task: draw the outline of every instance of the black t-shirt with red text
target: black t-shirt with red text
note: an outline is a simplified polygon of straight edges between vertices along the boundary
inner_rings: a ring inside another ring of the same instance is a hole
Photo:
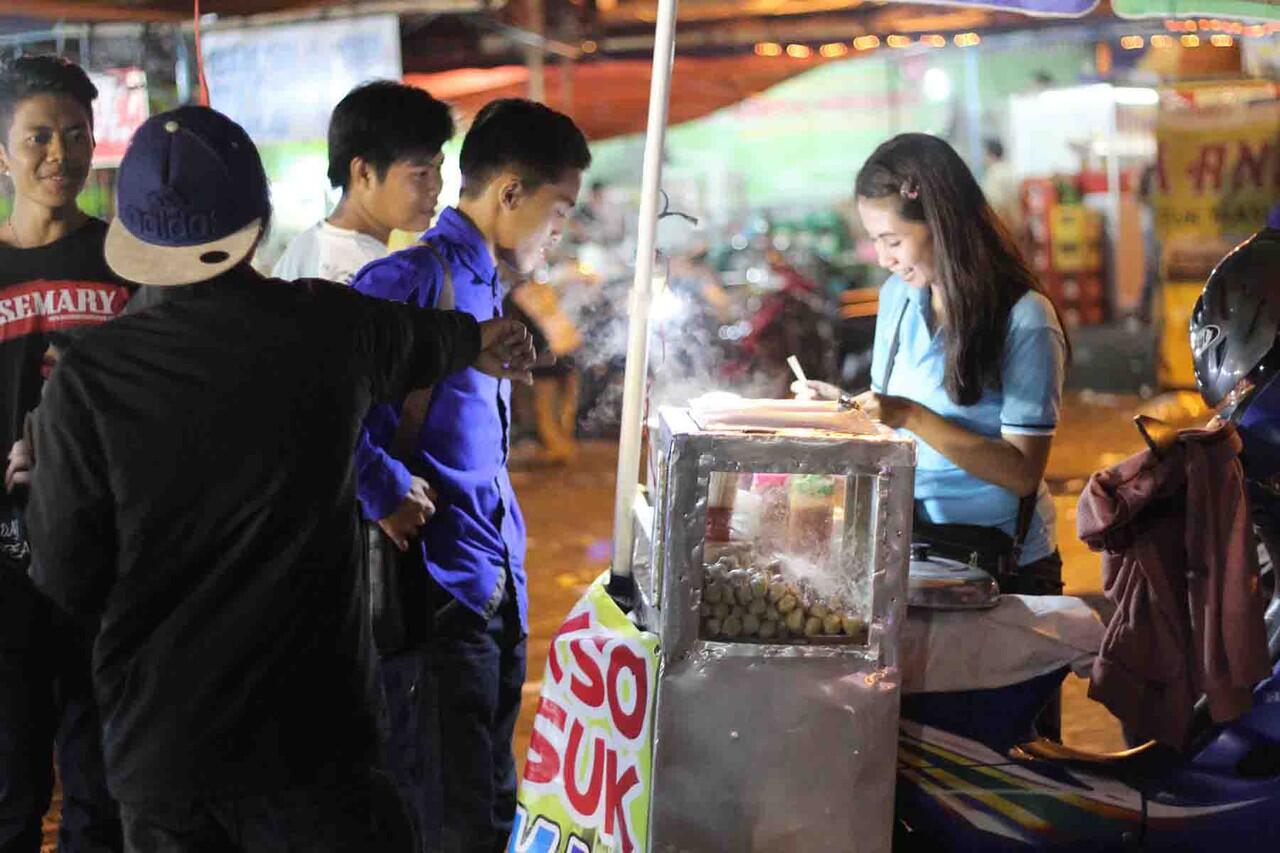
[[[60,333],[74,334],[76,329],[101,323],[122,312],[131,290],[117,280],[105,262],[103,248],[108,224],[91,218],[85,224],[63,238],[45,246],[23,249],[0,244],[0,467],[6,465],[10,448],[22,436],[25,417],[39,402],[45,377],[52,365],[52,345]],[[0,488],[0,573],[12,574],[15,568],[25,571],[30,552],[21,524],[15,498]],[[0,599],[7,597],[0,587]]]

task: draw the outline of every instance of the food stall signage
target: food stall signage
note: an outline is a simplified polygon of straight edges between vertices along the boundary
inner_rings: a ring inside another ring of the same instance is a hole
[[[657,636],[639,631],[609,598],[599,579],[564,621],[551,644],[520,791],[517,817],[509,848],[510,853],[572,853],[591,850],[593,844],[622,852],[648,849],[646,843],[651,770],[652,730],[652,699],[656,686]]]

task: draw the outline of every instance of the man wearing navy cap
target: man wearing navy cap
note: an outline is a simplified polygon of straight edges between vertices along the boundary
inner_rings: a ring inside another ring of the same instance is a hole
[[[91,331],[68,348],[48,385],[39,422],[29,517],[35,586],[68,612],[100,619],[94,646],[94,686],[102,712],[108,785],[120,804],[127,849],[138,851],[255,850],[368,851],[408,849],[403,811],[375,767],[377,691],[362,577],[352,455],[362,416],[372,401],[390,399],[470,366],[494,376],[526,380],[534,357],[526,329],[510,320],[481,323],[459,313],[422,310],[371,299],[330,282],[265,280],[247,264],[271,217],[267,184],[256,148],[238,125],[211,109],[187,107],[154,117],[139,129],[120,168],[117,211],[106,240],[106,261],[122,278],[164,289],[155,304]]]

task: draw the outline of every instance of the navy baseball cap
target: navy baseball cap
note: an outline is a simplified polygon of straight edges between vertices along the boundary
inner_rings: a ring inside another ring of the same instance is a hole
[[[111,223],[105,243],[106,261],[124,279],[146,285],[184,285],[211,279],[241,263],[251,254],[270,215],[269,188],[258,151],[243,128],[219,112],[206,107],[187,106],[152,117],[137,130],[122,161],[117,180],[117,218]]]

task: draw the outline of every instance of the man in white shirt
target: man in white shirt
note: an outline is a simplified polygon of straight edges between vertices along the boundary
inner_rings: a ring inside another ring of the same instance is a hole
[[[1005,157],[1004,145],[996,139],[987,139],[984,144],[985,171],[982,188],[988,202],[1017,240],[1021,241],[1022,218],[1019,180]]]
[[[334,109],[328,130],[329,178],[333,186],[343,189],[342,197],[332,214],[293,239],[271,272],[280,279],[319,278],[348,283],[365,264],[388,254],[387,241],[393,229],[421,233],[431,224],[441,187],[442,146],[453,136],[454,126],[449,107],[423,90],[390,81],[374,81],[351,90]]]

